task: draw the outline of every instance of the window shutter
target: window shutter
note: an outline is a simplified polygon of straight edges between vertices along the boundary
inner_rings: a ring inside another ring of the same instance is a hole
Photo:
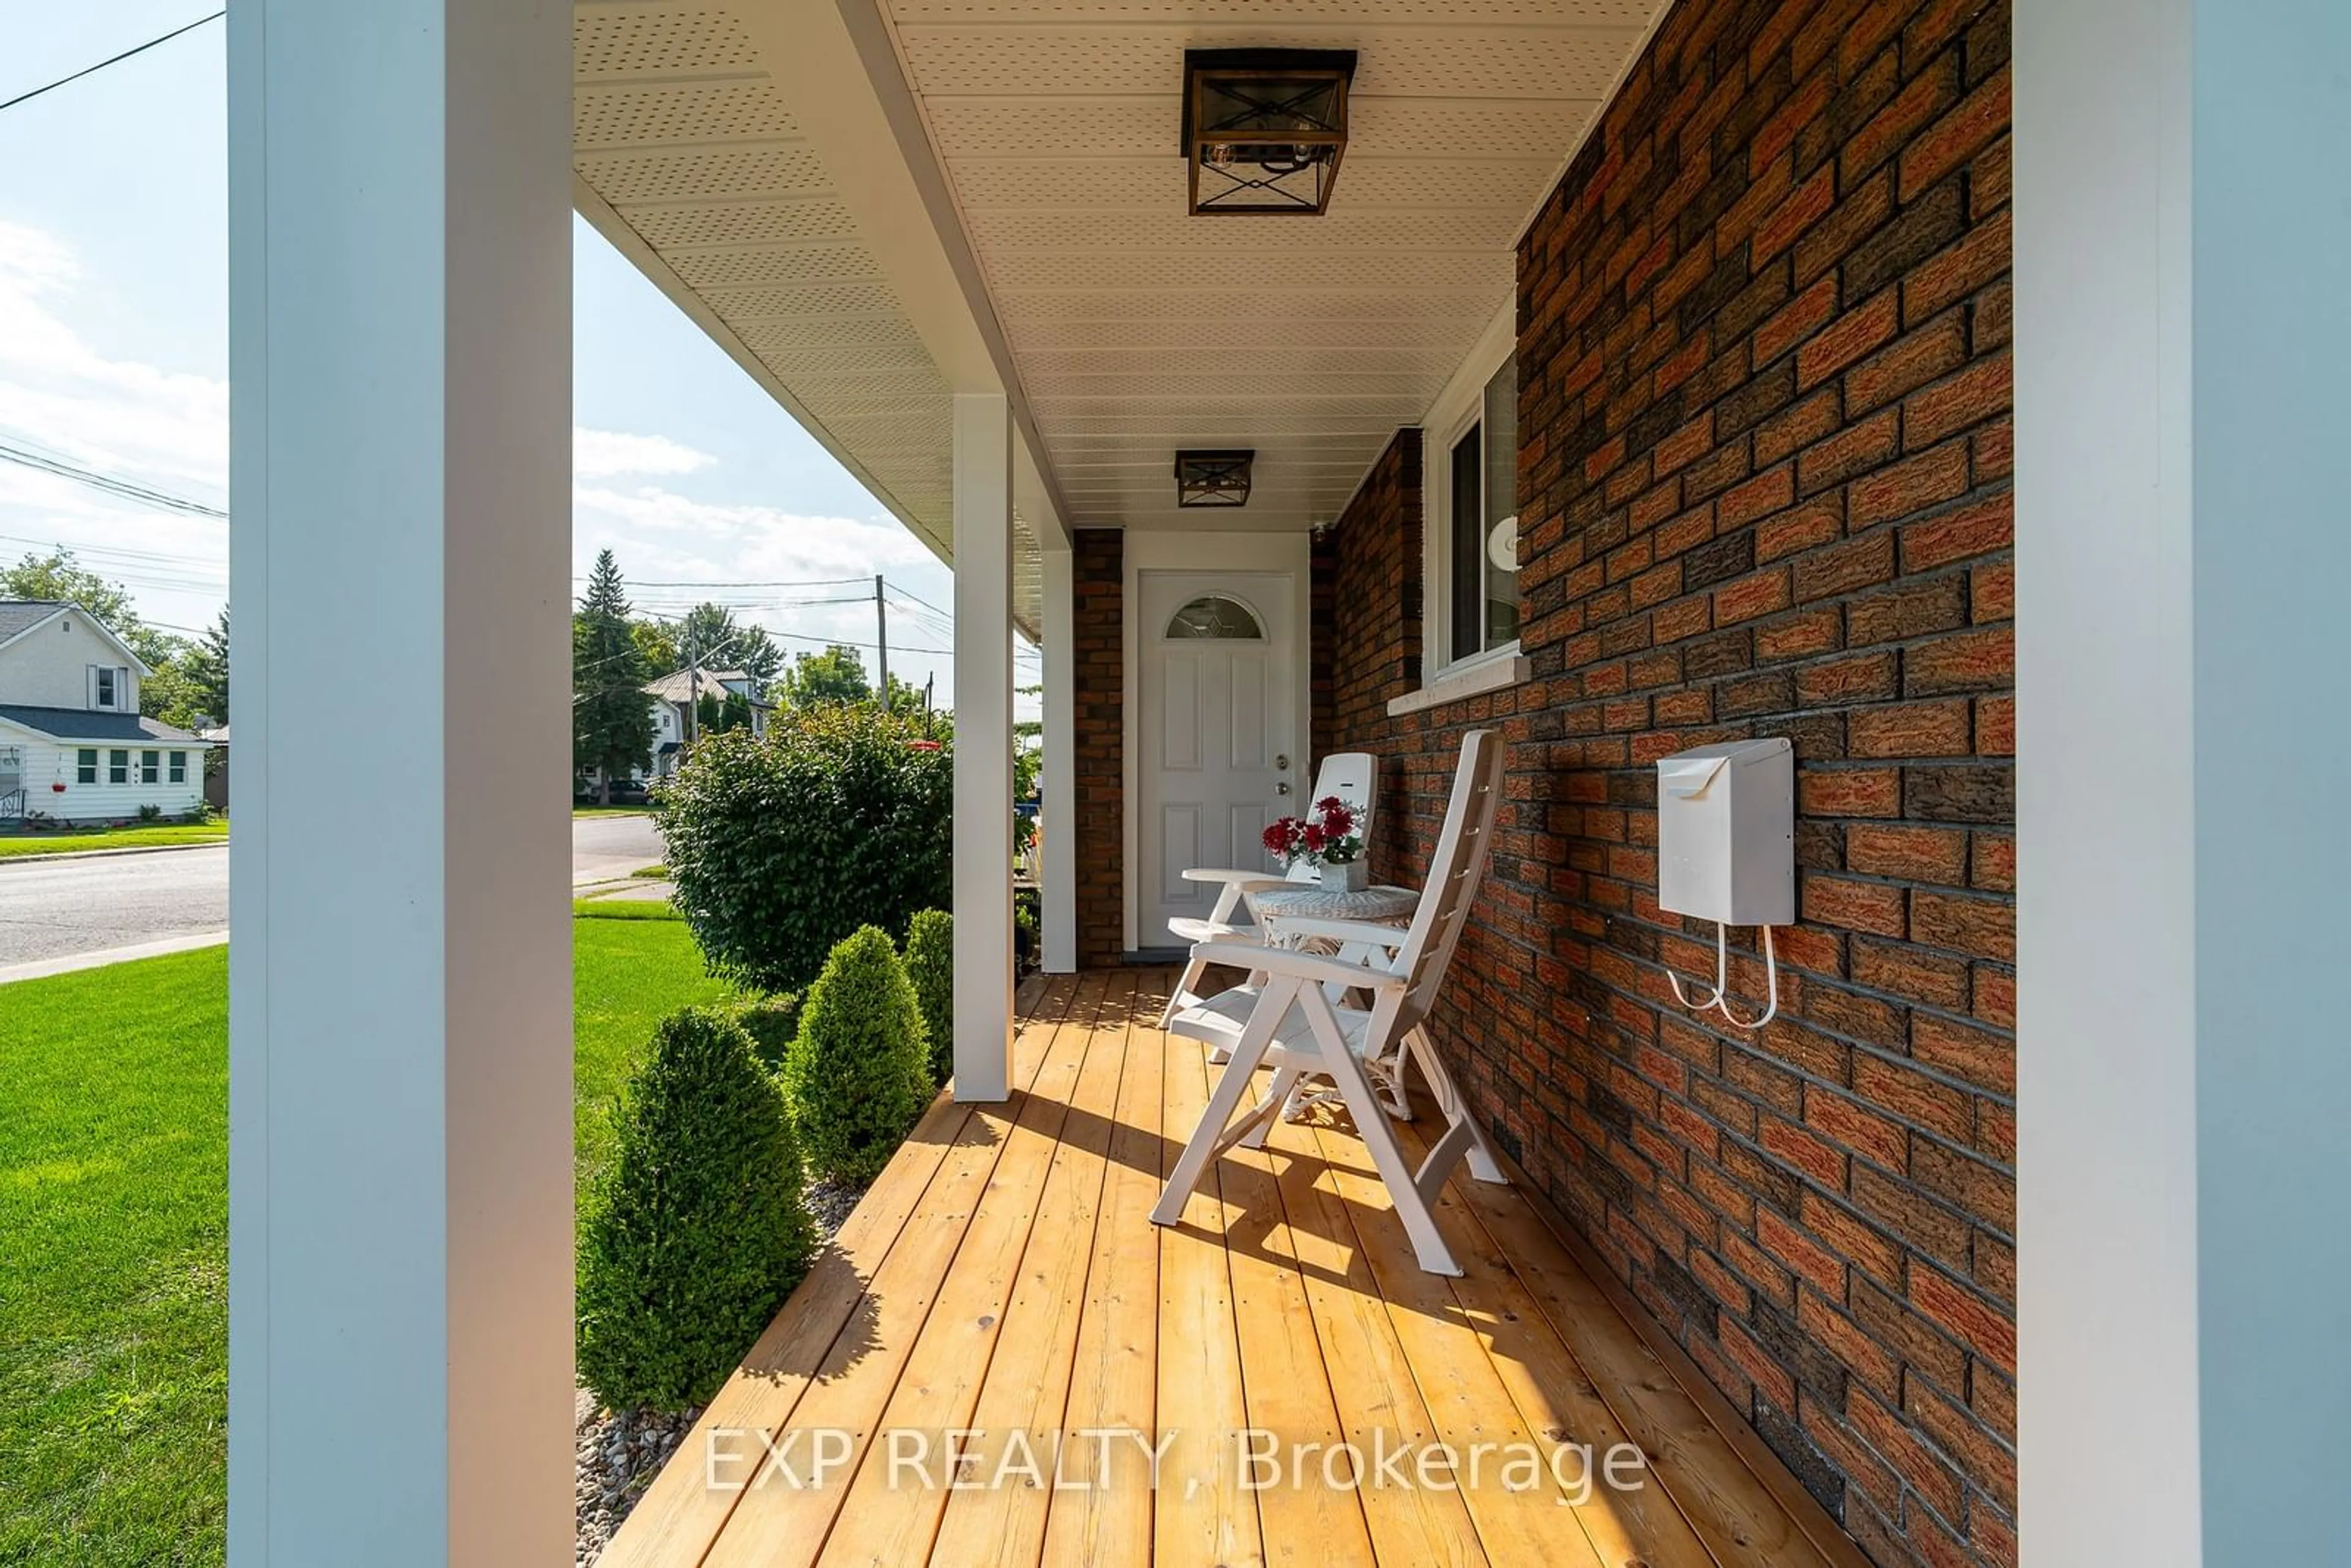
[[[99,707],[99,676],[98,666],[92,665],[87,667],[87,680],[88,691],[86,706],[93,710]]]
[[[137,705],[132,696],[131,672],[129,666],[119,666],[116,672],[115,685],[116,707],[126,712],[137,712]]]

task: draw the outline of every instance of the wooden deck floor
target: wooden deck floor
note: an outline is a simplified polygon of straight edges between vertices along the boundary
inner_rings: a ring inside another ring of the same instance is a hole
[[[1201,1049],[1153,1028],[1168,976],[1146,970],[1061,977],[1024,988],[1012,1102],[998,1107],[934,1106],[621,1531],[601,1568],[781,1568],[799,1564],[1351,1565],[1536,1564],[1601,1568],[1848,1568],[1862,1559],[1783,1472],[1720,1429],[1517,1193],[1457,1179],[1438,1211],[1466,1279],[1423,1274],[1343,1113],[1280,1126],[1265,1154],[1222,1161],[1178,1229],[1154,1228],[1144,1218],[1212,1083]],[[1578,1444],[1600,1457],[1627,1442],[1646,1456],[1637,1490],[1583,1483]],[[1254,1428],[1281,1475],[1243,1466],[1240,1433]],[[1165,1444],[1155,1487],[1144,1446]],[[1466,1472],[1479,1444],[1490,1445],[1474,1485]],[[1437,1443],[1456,1454],[1452,1485]]]

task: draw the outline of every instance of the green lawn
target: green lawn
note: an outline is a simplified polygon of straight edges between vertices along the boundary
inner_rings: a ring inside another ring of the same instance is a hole
[[[640,805],[636,806],[619,805],[611,806],[575,805],[573,811],[574,817],[617,816],[636,816],[651,814],[651,807]]]
[[[226,841],[230,825],[225,821],[196,825],[162,825],[50,834],[7,834],[0,837],[0,859],[99,850],[141,848]]]
[[[226,949],[216,948],[0,988],[0,1562],[6,1568],[214,1564],[224,1562]],[[583,1178],[603,1159],[609,1142],[605,1111],[656,1020],[676,1006],[728,996],[732,988],[707,977],[682,922],[625,918],[575,921],[578,1166]]]

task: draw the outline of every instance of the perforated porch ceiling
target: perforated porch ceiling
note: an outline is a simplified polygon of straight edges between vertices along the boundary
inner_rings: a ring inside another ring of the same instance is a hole
[[[1661,0],[881,0],[1075,524],[1298,528],[1332,518],[1396,427],[1417,422],[1513,287],[1513,241],[1635,47]],[[1324,217],[1188,217],[1178,141],[1184,50],[1259,46],[1358,50],[1348,149]],[[1182,445],[1256,447],[1256,491],[1245,510],[1178,512],[1174,503],[1171,455]]]
[[[576,195],[581,211],[852,469],[888,508],[945,559],[952,552],[950,411],[948,388],[768,72],[739,8],[651,0],[583,0],[574,7]],[[1040,594],[1035,541],[1019,525],[1015,614],[1033,631]],[[768,498],[789,511],[790,497]]]

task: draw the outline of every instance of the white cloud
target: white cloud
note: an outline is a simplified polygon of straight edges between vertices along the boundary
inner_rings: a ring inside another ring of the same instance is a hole
[[[664,436],[600,431],[576,426],[573,433],[573,473],[580,477],[603,477],[624,475],[672,475],[691,473],[714,464],[715,457]]]
[[[700,577],[769,580],[795,580],[853,575],[933,560],[925,548],[895,522],[798,515],[766,506],[704,502],[656,486],[631,489],[574,485],[575,540],[586,548],[592,537],[622,551],[624,570],[647,578]]]
[[[215,500],[227,481],[228,389],[225,381],[109,357],[96,350],[58,312],[75,296],[80,270],[70,247],[41,230],[0,222],[0,429],[79,463],[171,488],[195,486]]]

